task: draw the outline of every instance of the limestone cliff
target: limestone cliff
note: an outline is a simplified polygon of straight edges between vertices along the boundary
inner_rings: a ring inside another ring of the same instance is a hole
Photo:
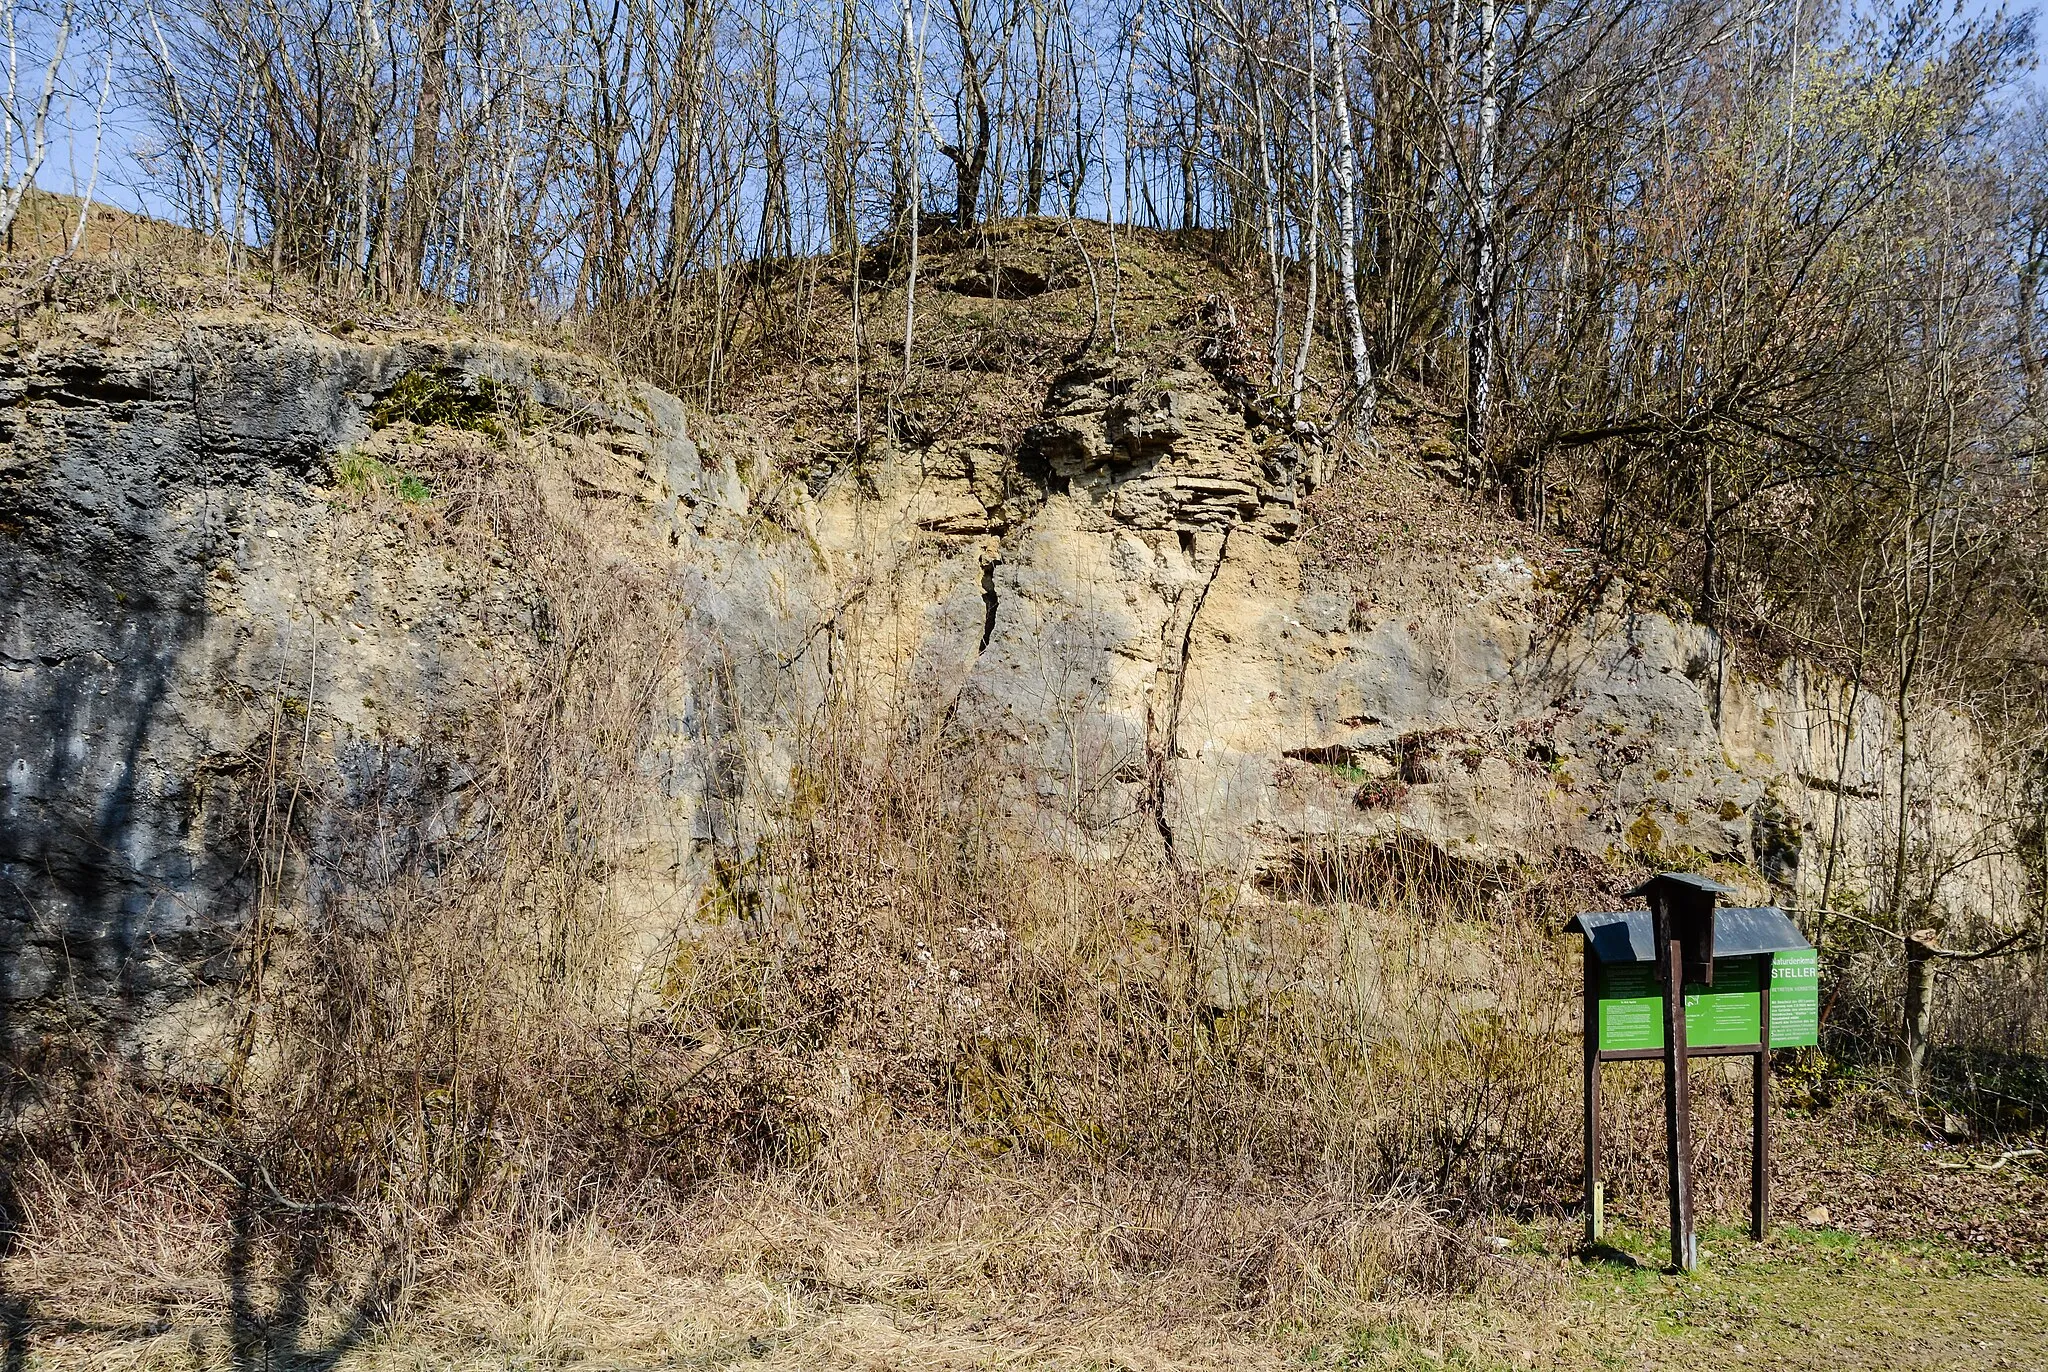
[[[633,860],[612,873],[644,924],[685,923],[782,806],[819,710],[853,699],[872,728],[945,728],[1000,780],[1000,805],[1031,841],[1082,855],[1144,847],[1185,868],[1257,881],[1395,844],[1482,872],[1513,864],[1708,865],[1782,898],[1812,892],[1830,842],[1841,883],[1871,869],[1899,802],[1881,706],[1866,697],[1848,719],[1839,685],[1790,665],[1747,668],[1708,629],[1633,602],[1628,586],[1399,462],[1327,483],[1307,502],[1312,454],[1199,347],[1144,365],[1091,359],[1058,375],[1022,436],[899,433],[862,451],[859,471],[789,464],[738,425],[691,425],[676,399],[577,359],[506,341],[331,334],[277,319],[218,317],[166,328],[64,325],[0,351],[0,670],[0,1031],[87,1011],[137,1033],[194,989],[233,975],[229,948],[270,882],[315,897],[377,843],[405,850],[470,782],[452,724],[525,671],[559,630],[510,541],[466,533],[490,522],[461,503],[473,470],[515,463],[547,505],[590,531],[589,576],[641,578],[671,615],[678,651],[644,748]],[[1912,786],[1934,831],[1963,846],[1995,808],[1998,779],[1961,721],[1932,721]],[[272,874],[260,838],[267,824],[297,824],[336,861]],[[1345,548],[1303,520],[1370,531]],[[1996,899],[1995,863],[1966,898]]]

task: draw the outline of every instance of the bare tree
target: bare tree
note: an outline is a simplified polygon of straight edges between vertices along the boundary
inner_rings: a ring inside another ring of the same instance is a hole
[[[1303,0],[1302,31],[1308,93],[1306,120],[1309,139],[1306,224],[1303,236],[1302,257],[1305,266],[1304,305],[1290,389],[1289,411],[1298,421],[1314,333],[1320,261],[1323,169],[1322,163],[1320,91],[1313,0]]]
[[[990,71],[995,55],[1002,51],[1008,35],[988,33],[981,0],[944,0],[954,50],[953,139],[934,139],[939,150],[953,165],[955,174],[954,223],[962,229],[973,228],[977,221],[982,191],[994,137],[989,97]]]
[[[94,103],[94,120],[92,148],[88,178],[79,198],[79,215],[65,246],[64,256],[69,257],[78,253],[84,237],[98,182],[104,142],[106,116],[111,97],[115,51],[110,42],[103,56],[98,95]]]
[[[1352,36],[1335,0],[1326,0],[1326,19],[1339,149],[1337,163],[1338,253],[1336,269],[1343,304],[1355,428],[1359,436],[1370,439],[1376,406],[1375,384],[1359,300],[1356,253],[1358,229],[1357,194],[1357,144],[1354,130],[1349,76]]]
[[[14,0],[10,0],[0,12],[7,48],[7,71],[4,92],[0,98],[0,194],[0,232],[10,234],[24,197],[48,155],[50,111],[59,91],[59,75],[69,41],[73,15],[72,0],[63,0],[53,20],[39,91],[24,88],[21,82],[22,57],[33,36],[22,31],[21,17],[33,13]]]
[[[1478,111],[1471,211],[1471,292],[1466,328],[1467,352],[1466,460],[1470,475],[1482,476],[1486,463],[1496,361],[1496,232],[1499,193],[1495,143],[1498,125],[1499,33],[1497,0],[1480,0]]]

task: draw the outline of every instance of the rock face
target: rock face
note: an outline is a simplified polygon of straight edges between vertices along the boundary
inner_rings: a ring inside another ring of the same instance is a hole
[[[208,919],[220,892],[236,883],[241,860],[233,845],[213,843],[198,795],[214,713],[232,688],[238,617],[265,614],[267,605],[230,605],[231,589],[279,520],[295,513],[295,492],[348,434],[359,413],[347,396],[376,382],[376,362],[355,349],[290,347],[211,338],[183,353],[135,354],[82,344],[52,355],[15,353],[0,376],[8,404],[0,484],[5,493],[4,629],[0,629],[0,750],[7,760],[0,837],[11,917],[1,929],[10,1002],[47,998],[73,978],[143,1000],[155,990],[148,949],[185,962],[206,956]]]
[[[1027,434],[1019,461],[1025,475],[1052,492],[1084,495],[1118,524],[1136,530],[1222,531],[1250,523],[1277,537],[1292,533],[1297,525],[1295,469],[1300,455],[1290,444],[1275,449],[1255,436],[1246,408],[1229,397],[1209,372],[1186,362],[1153,378],[1110,367],[1084,367],[1058,380],[1048,398],[1046,418]]]
[[[80,337],[0,358],[0,383],[10,402],[0,426],[0,663],[0,1014],[84,1013],[128,1028],[152,1020],[193,986],[227,975],[227,942],[263,894],[271,831],[320,825],[313,798],[400,791],[415,809],[462,782],[417,745],[517,666],[506,652],[532,637],[532,609],[513,573],[478,578],[396,527],[341,518],[329,483],[338,457],[376,437],[378,406],[412,377],[461,395],[503,390],[564,424],[597,429],[604,443],[567,436],[559,465],[585,500],[643,500],[649,550],[696,505],[745,499],[731,473],[703,469],[673,399],[645,389],[605,396],[562,360],[502,345],[353,344],[288,328],[227,325],[122,346]]]
[[[121,343],[73,336],[0,356],[0,588],[0,1032],[82,1006],[129,1034],[157,1022],[192,988],[231,974],[229,943],[264,895],[266,830],[306,769],[326,777],[318,791],[427,813],[466,783],[459,764],[426,746],[443,722],[524,669],[547,631],[521,569],[346,515],[334,496],[342,467],[372,460],[386,429],[508,416],[479,448],[520,452],[562,505],[601,513],[605,557],[666,589],[692,666],[669,682],[645,770],[651,797],[632,880],[647,920],[680,919],[725,852],[770,822],[796,766],[802,720],[849,689],[888,727],[946,727],[982,756],[1009,813],[1044,844],[1087,855],[1148,844],[1182,866],[1258,879],[1403,844],[1476,869],[1567,860],[1744,868],[1757,895],[1801,896],[1866,880],[1901,811],[1882,704],[1791,668],[1746,675],[1706,628],[1633,608],[1619,589],[1571,604],[1552,569],[1514,554],[1458,556],[1399,548],[1347,569],[1308,560],[1297,537],[1299,450],[1194,357],[1146,377],[1092,365],[1060,379],[1015,456],[974,439],[886,449],[859,480],[802,482],[691,441],[679,403],[571,360],[501,342],[347,341],[279,324],[222,323]],[[1962,723],[1930,720],[1907,788],[1919,831],[1958,854],[1994,814],[1999,784]],[[1963,865],[1946,898],[1990,907],[2010,874],[1991,861]]]

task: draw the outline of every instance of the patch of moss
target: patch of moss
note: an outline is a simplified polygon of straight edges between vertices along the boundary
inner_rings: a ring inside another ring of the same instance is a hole
[[[1626,832],[1627,841],[1633,850],[1647,857],[1653,857],[1662,851],[1664,839],[1662,828],[1650,813],[1644,812],[1632,823]]]
[[[502,439],[505,434],[505,419],[511,410],[511,398],[504,387],[486,377],[469,378],[451,368],[418,368],[403,375],[369,413],[372,427],[380,429],[401,423],[452,428]]]
[[[1368,783],[1376,779],[1371,773],[1348,762],[1330,761],[1319,761],[1313,764],[1332,776],[1350,785],[1355,786]]]
[[[1456,459],[1459,455],[1456,445],[1446,436],[1440,433],[1430,433],[1416,445],[1416,455],[1423,463],[1442,462]]]

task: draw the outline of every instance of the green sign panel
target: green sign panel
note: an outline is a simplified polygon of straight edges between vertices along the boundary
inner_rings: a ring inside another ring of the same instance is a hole
[[[1685,995],[1688,1046],[1695,1048],[1754,1045],[1760,1038],[1759,958],[1743,957],[1715,961],[1713,988],[1688,983]],[[1653,963],[1621,963],[1602,966],[1598,1020],[1601,1051],[1661,1049],[1664,1045],[1663,1008]],[[1817,1041],[1818,1004],[1816,955],[1810,950],[1773,954],[1771,978],[1771,1047],[1807,1046]]]
[[[1598,1009],[1599,1048],[1604,1051],[1663,1047],[1662,1006],[1654,964],[1642,963],[1602,964],[1600,997]]]
[[[1688,1045],[1699,1048],[1758,1044],[1760,1038],[1759,971],[1756,957],[1716,960],[1713,989],[1687,985],[1685,999]]]
[[[1818,981],[1818,953],[1810,948],[1774,954],[1770,987],[1771,1047],[1813,1046],[1818,1040],[1819,1010]]]

